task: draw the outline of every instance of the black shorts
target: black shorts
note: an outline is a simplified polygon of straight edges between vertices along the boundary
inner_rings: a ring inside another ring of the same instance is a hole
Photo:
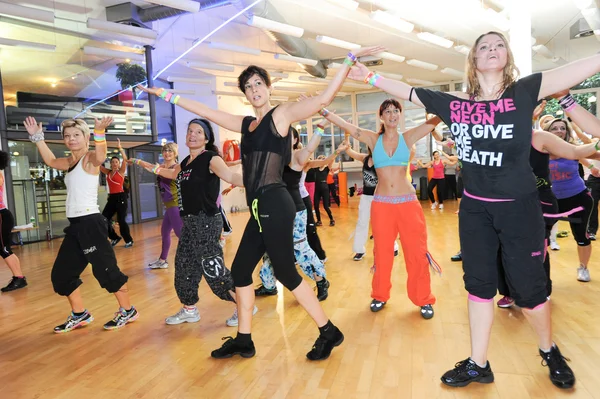
[[[501,257],[511,295],[520,307],[533,308],[545,302],[547,297],[547,279],[543,264],[544,258],[544,235],[545,225],[537,192],[526,198],[508,202],[484,202],[464,196],[460,204],[459,227],[463,264],[465,288],[472,295],[489,300],[495,296],[498,285],[497,265],[499,252]]]
[[[13,228],[15,224],[13,215],[9,210],[5,208],[0,210],[0,255],[4,260],[13,254],[11,248],[11,233]]]
[[[570,215],[569,215],[571,231],[578,246],[589,246],[591,243],[587,231],[590,218],[594,204],[594,201],[588,188],[575,195],[574,196],[558,200],[558,205],[560,213],[568,212],[579,207],[584,209]]]

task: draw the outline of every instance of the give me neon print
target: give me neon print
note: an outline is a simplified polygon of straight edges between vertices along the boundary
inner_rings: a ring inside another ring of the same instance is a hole
[[[450,102],[450,119],[451,123],[449,127],[456,143],[457,155],[462,162],[487,166],[502,167],[503,153],[485,150],[478,148],[483,140],[513,140],[514,123],[502,123],[496,119],[507,120],[512,119],[502,115],[506,113],[516,111],[513,99],[505,98],[496,101],[475,103],[469,101],[455,100]]]

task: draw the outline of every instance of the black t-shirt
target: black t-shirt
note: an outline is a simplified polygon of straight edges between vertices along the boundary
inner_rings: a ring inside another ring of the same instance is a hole
[[[303,171],[296,171],[292,169],[287,165],[285,165],[283,173],[283,179],[292,198],[295,204],[296,208],[296,212],[298,212],[306,209],[306,207],[300,193],[299,186],[299,182]]]
[[[318,168],[317,167],[316,176],[316,182],[319,183],[323,183],[327,184],[327,177],[329,173],[330,169],[326,166],[323,170],[321,170]]]
[[[364,158],[362,171],[363,175],[363,194],[373,196],[378,182],[378,179],[374,165],[369,167],[368,163],[372,156],[368,155],[365,159]]]
[[[309,183],[313,183],[316,182],[318,168],[311,168],[307,171],[306,175],[305,182]]]
[[[419,88],[415,90],[419,98],[429,112],[438,115],[448,126],[456,143],[457,155],[461,163],[463,174],[464,189],[470,194],[477,196],[496,199],[516,199],[527,196],[536,192],[535,178],[529,160],[532,134],[531,121],[533,111],[536,106],[541,83],[541,73],[537,73],[518,80],[515,84],[505,90],[500,99],[489,101],[474,101],[461,99],[450,94]]]
[[[181,216],[192,215],[198,215],[201,211],[211,216],[220,212],[216,204],[220,188],[220,178],[210,171],[210,160],[219,154],[212,151],[205,151],[190,162],[190,156],[187,156],[180,164],[181,170],[177,177],[177,182],[180,214]]]
[[[246,197],[248,205],[262,193],[273,187],[285,187],[282,177],[284,166],[290,164],[292,151],[291,142],[291,132],[283,138],[278,132],[272,118],[275,107],[268,112],[252,132],[249,130],[251,122],[255,120],[255,117],[248,116],[244,118],[242,125],[241,153],[244,185],[246,192]]]

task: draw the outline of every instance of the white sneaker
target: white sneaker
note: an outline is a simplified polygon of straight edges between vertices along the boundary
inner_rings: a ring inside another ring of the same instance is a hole
[[[583,282],[587,282],[591,281],[589,269],[580,265],[577,270],[578,274],[577,280]]]
[[[174,325],[181,324],[185,322],[192,323],[197,322],[201,319],[199,312],[197,308],[191,311],[188,310],[183,306],[180,311],[176,314],[166,318],[166,324],[170,325]]]
[[[226,237],[232,234],[232,230],[228,230],[230,231],[223,231],[222,234],[223,237]]]
[[[431,209],[434,210],[435,210],[438,204],[438,202],[434,202],[431,206]]]
[[[443,210],[444,209],[444,205],[442,204],[440,204],[439,207],[440,210]]]
[[[550,244],[550,248],[555,251],[560,250],[560,246],[558,245],[556,241],[551,241]]]
[[[168,264],[166,260],[158,259],[148,265],[149,268],[152,269],[164,269],[168,268]]]
[[[238,326],[238,318],[237,305],[236,307],[233,314],[230,318],[226,320],[226,325],[232,327]],[[253,313],[253,315],[257,313],[258,309],[257,306],[254,306]]]

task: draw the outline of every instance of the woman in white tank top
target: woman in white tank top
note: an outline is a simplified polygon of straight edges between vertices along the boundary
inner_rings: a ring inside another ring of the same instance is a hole
[[[103,288],[115,295],[120,307],[114,318],[104,325],[104,329],[118,329],[137,319],[139,313],[130,303],[127,286],[128,277],[120,271],[113,249],[107,239],[107,220],[99,213],[98,198],[99,167],[104,163],[107,153],[105,130],[114,120],[107,116],[101,121],[95,120],[94,140],[96,150],[88,151],[90,135],[88,124],[82,119],[65,120],[61,125],[64,142],[71,154],[68,158],[56,158],[45,142],[41,123],[38,125],[34,117],[27,117],[24,124],[30,136],[30,140],[35,143],[46,164],[55,169],[66,171],[65,182],[67,189],[66,214],[70,224],[65,230],[65,236],[52,269],[51,278],[55,292],[68,298],[72,311],[64,323],[54,328],[54,333],[63,333],[87,325],[93,321],[93,316],[84,306],[79,286],[83,283],[79,276],[91,262],[94,276]]]

